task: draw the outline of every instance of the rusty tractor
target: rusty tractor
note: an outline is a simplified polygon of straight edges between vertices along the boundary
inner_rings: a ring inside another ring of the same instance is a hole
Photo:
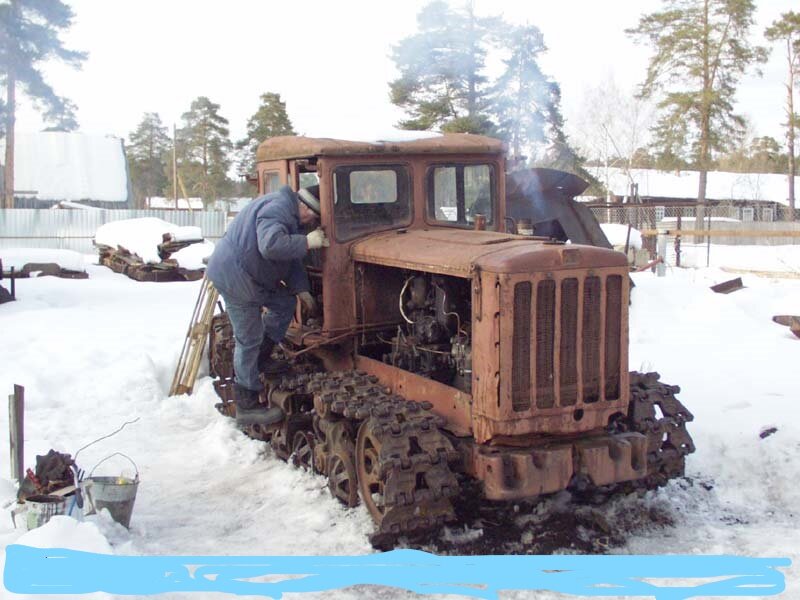
[[[282,406],[288,417],[274,430],[249,429],[249,435],[269,441],[278,456],[327,476],[332,494],[350,507],[362,501],[376,522],[376,540],[432,529],[454,518],[453,501],[466,477],[474,480],[487,501],[531,500],[566,489],[654,488],[684,474],[685,457],[695,449],[685,425],[693,416],[676,398],[677,387],[661,383],[657,374],[628,372],[629,277],[626,256],[613,250],[517,234],[513,219],[507,219],[504,147],[499,140],[475,135],[450,134],[407,141],[361,142],[301,137],[277,137],[260,144],[257,155],[259,193],[268,193],[285,184],[295,189],[318,182],[321,192],[322,222],[332,246],[310,254],[305,263],[321,315],[304,315],[299,307],[283,348],[294,364],[292,375],[266,380],[263,401]],[[225,313],[215,316],[210,330],[210,361],[222,413],[235,414],[231,399],[233,338]]]

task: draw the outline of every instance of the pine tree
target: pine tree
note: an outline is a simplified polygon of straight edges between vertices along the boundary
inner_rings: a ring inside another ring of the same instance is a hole
[[[227,174],[231,161],[229,155],[233,146],[229,138],[228,121],[219,114],[220,105],[213,103],[206,97],[201,96],[193,101],[188,112],[182,114],[183,126],[178,133],[177,147],[179,159],[179,170],[184,184],[189,192],[198,194],[206,205],[212,202],[228,192],[232,186]]]
[[[126,152],[136,205],[141,208],[149,205],[149,201],[152,196],[160,195],[167,185],[167,159],[172,143],[167,130],[157,113],[145,113],[142,120],[135,130],[130,133]]]
[[[663,93],[658,106],[662,114],[654,131],[655,142],[661,149],[660,158],[670,154],[677,158],[687,158],[700,172],[697,200],[703,210],[698,210],[696,227],[700,228],[705,207],[707,172],[712,167],[715,154],[725,151],[744,127],[744,120],[733,112],[734,95],[740,78],[751,64],[766,61],[766,51],[748,42],[755,6],[753,0],[662,0],[665,10],[642,16],[637,27],[626,31],[640,41],[647,41],[654,49],[641,91],[644,98]]]
[[[546,50],[542,33],[536,26],[511,27],[506,37],[510,53],[509,57],[504,61],[506,69],[495,84],[494,93],[493,112],[496,116],[498,135],[508,142],[513,156],[518,159],[530,151],[532,146],[543,144],[547,138],[545,132],[547,124],[546,118],[549,102],[553,100],[550,93],[552,83],[542,72],[537,62],[539,55]]]
[[[72,24],[73,14],[69,6],[60,0],[11,0],[0,4],[0,81],[5,84],[6,95],[4,105],[6,148],[4,198],[6,207],[13,207],[14,171],[14,137],[17,87],[21,88],[25,93],[44,113],[45,121],[63,129],[73,129],[77,126],[74,115],[74,105],[56,94],[49,84],[45,82],[40,65],[50,59],[58,59],[78,69],[87,54],[66,49],[59,37],[60,32],[69,28]]]
[[[238,156],[237,164],[239,173],[243,175],[255,172],[256,151],[260,143],[269,138],[279,136],[296,135],[286,110],[285,104],[280,98],[280,94],[268,92],[260,96],[261,103],[257,111],[250,118],[247,123],[246,137],[238,141],[236,145]]]
[[[781,19],[774,21],[770,27],[765,30],[765,37],[772,42],[785,42],[788,71],[786,87],[787,91],[786,111],[787,121],[785,125],[787,129],[787,140],[789,175],[789,208],[788,215],[790,220],[794,220],[796,204],[794,180],[796,173],[796,163],[795,148],[796,132],[800,125],[800,118],[794,108],[794,88],[800,80],[800,14],[791,11],[781,15]]]
[[[501,21],[494,17],[480,18],[475,15],[469,3],[464,10],[453,10],[442,0],[435,0],[422,9],[417,18],[419,32],[402,40],[393,50],[393,58],[401,76],[390,84],[390,96],[392,103],[406,110],[411,117],[399,123],[400,128],[425,130],[439,127],[444,131],[456,132],[489,133],[492,129],[492,123],[485,112],[488,102],[487,78],[483,73],[489,45]]]

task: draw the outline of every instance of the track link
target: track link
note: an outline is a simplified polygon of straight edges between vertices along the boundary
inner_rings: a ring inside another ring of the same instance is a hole
[[[623,426],[624,430],[642,433],[647,437],[648,445],[647,457],[648,463],[648,475],[642,480],[633,482],[636,486],[651,489],[665,485],[669,479],[684,476],[685,457],[695,451],[694,443],[686,428],[686,423],[692,421],[694,417],[675,396],[681,389],[677,386],[665,384],[659,381],[660,375],[654,372],[648,373],[631,372],[630,377],[631,397],[628,416]]]
[[[447,437],[439,431],[445,420],[431,412],[431,403],[413,401],[392,393],[378,382],[377,378],[360,371],[306,373],[267,382],[270,401],[282,407],[288,416],[281,427],[269,437],[277,456],[303,466],[309,466],[328,477],[331,494],[348,506],[355,506],[361,499],[378,526],[371,542],[380,546],[392,544],[401,535],[429,530],[456,518],[450,499],[460,488],[454,472],[458,467],[461,457]]]

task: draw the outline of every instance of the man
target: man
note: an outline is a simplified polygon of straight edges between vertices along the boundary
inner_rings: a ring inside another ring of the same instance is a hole
[[[281,421],[284,416],[280,408],[259,404],[259,394],[262,388],[258,372],[277,373],[287,368],[287,364],[271,359],[274,345],[282,340],[294,314],[297,296],[308,312],[315,312],[315,303],[309,291],[309,282],[302,260],[310,250],[330,246],[324,231],[318,227],[306,235],[302,228],[318,224],[320,211],[319,186],[305,188],[296,193],[286,185],[278,191],[256,198],[235,217],[209,259],[207,275],[222,296],[233,328],[235,342],[234,359],[235,378],[234,389],[238,425],[267,425]]]

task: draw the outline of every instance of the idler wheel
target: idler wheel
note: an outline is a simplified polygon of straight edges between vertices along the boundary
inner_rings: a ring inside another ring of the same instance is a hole
[[[314,461],[313,434],[305,431],[297,431],[294,436],[291,448],[292,461],[295,466],[307,471],[314,467]]]
[[[353,464],[352,453],[338,447],[328,461],[328,485],[332,495],[349,507],[355,507],[358,503],[358,486],[356,480],[356,471]]]
[[[363,501],[377,524],[380,525],[385,516],[386,510],[384,499],[384,484],[381,477],[380,468],[380,457],[382,444],[372,431],[371,422],[367,421],[362,424],[358,432],[356,444],[356,460],[358,475],[358,485]]]

